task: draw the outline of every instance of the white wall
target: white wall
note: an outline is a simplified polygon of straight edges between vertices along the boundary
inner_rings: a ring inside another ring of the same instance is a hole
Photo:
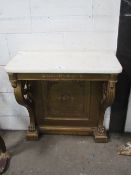
[[[116,47],[118,24],[118,20],[120,4],[120,0],[0,0],[0,127],[4,129],[26,129],[28,125],[28,115],[27,111],[16,103],[13,93],[13,90],[9,82],[8,77],[4,70],[4,65],[6,65],[13,55],[14,56],[18,50],[111,50],[115,51]],[[109,121],[109,109],[106,115],[106,121],[105,119],[106,126],[108,129]]]

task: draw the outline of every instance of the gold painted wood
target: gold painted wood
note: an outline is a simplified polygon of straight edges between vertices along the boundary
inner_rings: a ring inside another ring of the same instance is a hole
[[[30,140],[37,140],[38,138],[38,132],[36,124],[35,112],[34,109],[34,103],[32,97],[31,90],[31,86],[30,81],[21,81],[14,79],[16,80],[11,81],[12,85],[14,88],[14,92],[16,100],[20,105],[22,105],[27,108],[28,112],[29,112],[30,122],[29,128],[27,132],[27,139]],[[15,85],[14,83],[15,81]]]
[[[30,119],[30,123],[29,128],[27,134],[27,139],[32,140],[38,139],[38,132],[44,133],[65,134],[91,135],[94,135],[96,142],[107,142],[107,134],[105,129],[103,125],[104,115],[106,108],[111,105],[114,99],[115,93],[115,84],[117,80],[117,74],[42,74],[36,74],[19,73],[15,74],[9,74],[10,80],[14,89],[16,99],[18,103],[26,107],[29,113]]]
[[[99,120],[98,122],[98,126],[94,133],[96,142],[101,142],[101,139],[103,142],[107,142],[107,134],[104,126],[103,125],[103,119],[105,118],[103,118],[106,108],[112,104],[115,96],[115,85],[116,81],[110,80],[111,81],[104,82],[103,85],[103,97],[101,101],[100,114]]]
[[[67,73],[69,74],[61,73],[62,74],[58,73],[55,74],[51,73],[24,73],[25,74],[21,73],[17,73],[19,74],[9,74],[10,77],[15,76],[17,76],[17,80],[45,80],[52,81],[56,80],[60,81],[71,80],[77,80],[84,81],[82,80],[98,81],[106,81],[111,79],[112,80],[117,80],[117,74],[80,74],[76,73],[78,74],[72,74],[74,73],[71,74]]]

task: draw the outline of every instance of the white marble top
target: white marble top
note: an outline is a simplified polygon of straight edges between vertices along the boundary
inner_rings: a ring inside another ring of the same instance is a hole
[[[8,73],[98,73],[102,74],[119,73],[123,70],[115,55],[115,53],[111,52],[86,52],[82,51],[80,52],[74,51],[76,52],[67,51],[69,52],[61,51],[52,51],[35,52],[31,51],[33,52],[19,52],[8,64],[5,68]]]

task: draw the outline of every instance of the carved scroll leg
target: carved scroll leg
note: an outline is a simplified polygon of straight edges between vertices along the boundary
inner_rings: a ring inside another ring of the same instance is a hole
[[[106,108],[112,104],[115,96],[115,85],[116,81],[108,81],[110,82],[105,82],[103,85],[103,96],[100,107],[100,113],[99,117],[98,126],[94,133],[95,139],[95,141],[100,143],[103,142],[104,142],[104,143],[108,141],[107,133],[105,127],[103,126],[104,116],[104,115]]]
[[[108,139],[106,130],[104,126],[103,127],[104,113],[105,110],[104,109],[102,110],[101,108],[99,122],[98,121],[98,126],[94,132],[95,142],[100,143],[104,143],[108,142]]]
[[[35,117],[34,104],[32,97],[31,90],[31,85],[29,81],[26,81],[26,82],[24,86],[24,91],[23,95],[24,93],[25,102],[25,106],[27,109],[29,113],[30,121],[30,122],[26,136],[26,139],[29,140],[38,140],[38,131],[36,125]]]
[[[29,113],[30,118],[30,122],[26,136],[26,139],[29,140],[38,140],[39,135],[38,130],[36,126],[35,118],[33,110],[33,108],[28,108],[30,107],[27,108]]]
[[[12,83],[13,81],[12,85],[14,87],[14,91],[15,97],[17,101],[20,105],[22,105],[27,108],[27,109],[29,113],[30,120],[30,124],[27,132],[27,137],[26,135],[27,140],[37,140],[38,138],[38,131],[36,126],[35,117],[34,108],[33,101],[31,95],[31,86],[29,81],[22,81],[18,80],[14,81],[11,80]]]

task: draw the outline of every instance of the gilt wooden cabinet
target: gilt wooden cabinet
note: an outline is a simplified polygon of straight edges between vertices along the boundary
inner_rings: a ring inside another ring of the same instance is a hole
[[[105,128],[103,124],[104,115],[106,108],[112,104],[115,94],[115,85],[117,81],[117,75],[121,72],[122,68],[114,54],[110,52],[64,52],[19,52],[9,63],[6,67],[6,71],[8,72],[10,80],[14,89],[15,96],[18,103],[26,107],[29,113],[30,119],[30,124],[27,133],[27,139],[32,140],[38,139],[39,133],[71,134],[88,135],[94,135],[96,142],[107,142],[107,136]]]

